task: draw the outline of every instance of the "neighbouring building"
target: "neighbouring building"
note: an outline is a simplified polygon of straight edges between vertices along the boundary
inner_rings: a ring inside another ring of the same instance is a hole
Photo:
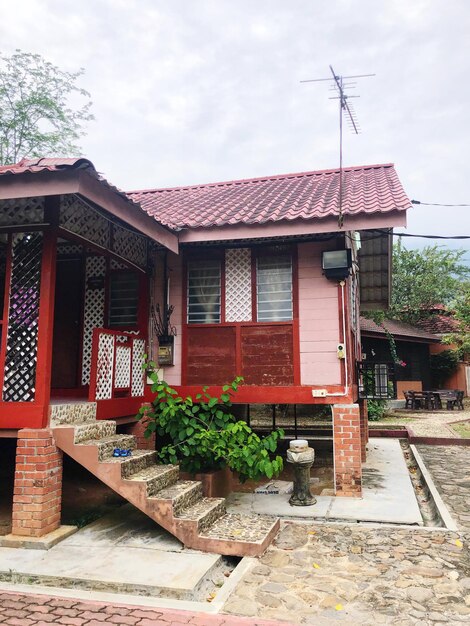
[[[383,325],[378,325],[371,319],[361,317],[360,322],[362,342],[362,360],[374,365],[376,372],[380,377],[380,370],[386,364],[390,364],[394,371],[395,398],[403,400],[405,391],[417,391],[428,390],[432,388],[432,381],[430,365],[430,355],[440,343],[440,339],[437,335],[407,323],[395,320],[384,320]],[[393,338],[399,363],[395,362],[393,356],[387,331]]]

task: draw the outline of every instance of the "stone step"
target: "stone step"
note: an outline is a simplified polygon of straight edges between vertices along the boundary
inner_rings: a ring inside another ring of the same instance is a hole
[[[192,505],[180,511],[175,517],[183,520],[196,521],[198,526],[198,531],[201,532],[213,525],[217,520],[226,514],[225,498],[212,498],[204,497]]]
[[[77,444],[90,440],[98,440],[106,438],[116,434],[116,422],[108,420],[101,421],[96,421],[92,423],[85,423],[74,426],[75,432],[74,443]]]
[[[140,450],[134,450],[131,457],[110,457],[106,459],[106,463],[118,463],[121,467],[121,478],[126,479],[140,471],[155,465],[156,457],[156,451]]]
[[[182,510],[191,506],[203,498],[203,489],[201,481],[194,481],[186,480],[184,481],[179,481],[174,484],[159,491],[154,497],[160,500],[168,500],[172,502],[173,512],[174,516],[178,515]]]
[[[96,422],[96,402],[89,402],[85,401],[81,402],[70,402],[65,401],[61,402],[54,402],[49,405],[49,418],[51,426],[64,425],[69,425]]]
[[[271,517],[255,515],[234,514],[226,514],[215,521],[212,525],[201,532],[200,537],[217,541],[222,541],[253,544],[262,544],[272,532],[274,527],[278,526],[278,520]]]
[[[98,460],[101,462],[107,461],[113,454],[115,448],[121,448],[130,449],[134,451],[136,447],[135,437],[131,435],[115,434],[110,436],[97,439],[93,439],[82,441],[79,445],[95,445],[98,449]]]
[[[178,481],[179,473],[179,466],[175,465],[153,465],[127,477],[127,480],[133,481],[146,482],[147,496],[152,497],[157,496],[158,492],[167,487],[174,484]]]

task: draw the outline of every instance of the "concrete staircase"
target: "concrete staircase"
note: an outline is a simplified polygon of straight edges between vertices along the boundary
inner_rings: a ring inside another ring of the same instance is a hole
[[[256,556],[264,552],[279,530],[279,520],[266,517],[226,513],[224,498],[204,498],[201,482],[179,479],[179,467],[175,465],[160,465],[156,463],[156,452],[136,449],[135,437],[116,433],[116,423],[108,420],[96,421],[96,403],[76,402],[50,405],[50,424],[57,446],[131,503],[180,540],[186,547],[224,555],[245,556]],[[128,448],[132,450],[132,457],[112,457],[114,448]]]

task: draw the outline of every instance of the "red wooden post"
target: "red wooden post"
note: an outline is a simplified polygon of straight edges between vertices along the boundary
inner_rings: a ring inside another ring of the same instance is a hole
[[[43,407],[43,421],[41,425],[45,426],[47,422],[49,402],[50,402],[53,338],[56,267],[56,250],[57,236],[55,231],[45,231],[44,236],[41,275],[39,312],[38,327],[37,361],[36,380],[36,394],[35,401]]]
[[[53,341],[54,314],[56,271],[57,229],[59,221],[60,201],[60,196],[51,196],[45,198],[45,220],[52,226],[44,231],[40,289],[38,328],[36,384],[36,392],[35,401],[43,407],[43,427],[47,424],[51,390],[52,359]]]

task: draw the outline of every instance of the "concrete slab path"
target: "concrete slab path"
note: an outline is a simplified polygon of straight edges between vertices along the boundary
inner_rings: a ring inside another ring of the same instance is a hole
[[[48,579],[48,583],[57,586],[78,586],[118,592],[137,593],[148,592],[155,596],[161,595],[186,600],[191,599],[207,577],[221,561],[221,555],[185,550],[181,543],[142,513],[130,505],[125,505],[109,515],[87,526],[49,550],[36,550],[16,548],[0,548],[0,574],[11,572],[22,577],[33,578],[37,581]]]
[[[227,503],[229,512],[245,512],[274,515],[287,518],[339,520],[423,525],[423,521],[400,444],[398,440],[374,438],[369,441],[367,462],[363,466],[363,475],[364,481],[362,498],[338,498],[331,496],[318,496],[316,505],[305,507],[293,507],[289,505],[289,495],[281,494],[258,494],[234,493],[229,496]]]

